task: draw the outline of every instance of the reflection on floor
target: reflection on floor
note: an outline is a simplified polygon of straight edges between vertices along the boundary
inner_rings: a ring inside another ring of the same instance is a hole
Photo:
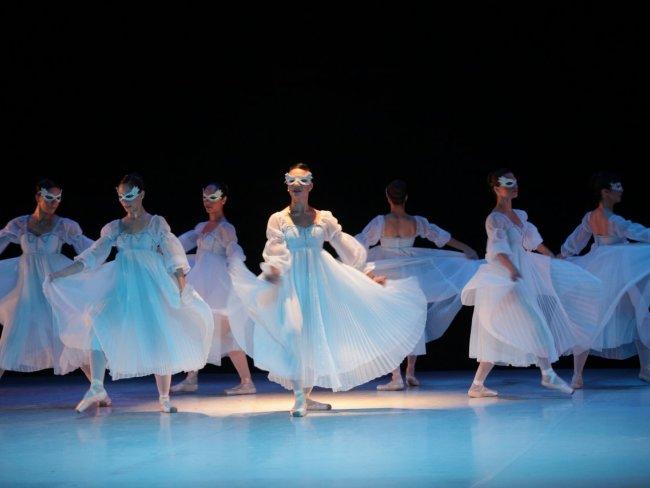
[[[422,387],[401,392],[376,392],[377,381],[346,393],[316,392],[315,399],[332,403],[335,410],[298,419],[289,418],[290,394],[261,376],[256,378],[258,395],[227,398],[220,392],[235,381],[228,375],[200,375],[200,391],[172,398],[180,413],[172,415],[158,413],[156,388],[152,377],[106,384],[114,403],[112,408],[92,409],[80,416],[72,409],[88,387],[82,377],[49,377],[13,376],[0,379],[0,486],[32,485],[61,486],[333,486],[527,486],[604,486],[650,486],[650,385],[640,381],[633,370],[590,370],[585,377],[586,388],[570,397],[541,388],[537,371],[507,369],[494,372],[487,385],[500,391],[500,398],[470,400],[465,394],[472,376],[470,372],[435,372],[420,375]],[[569,380],[569,372],[559,372]]]

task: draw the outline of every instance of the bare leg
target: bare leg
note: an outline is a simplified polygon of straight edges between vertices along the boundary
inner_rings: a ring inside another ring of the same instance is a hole
[[[171,375],[154,375],[159,394],[159,398],[160,408],[161,412],[168,413],[177,413],[177,408],[171,405],[169,396],[171,383]]]
[[[646,382],[650,382],[650,348],[644,345],[641,341],[637,340],[636,343],[640,364],[640,369],[639,378]]]
[[[496,391],[489,389],[484,386],[484,382],[494,366],[494,364],[490,362],[480,362],[470,389],[468,391],[468,395],[472,398],[493,397],[499,395]]]
[[[583,388],[583,371],[590,351],[586,351],[578,353],[574,352],[574,371],[572,380],[571,387],[575,389],[579,389]]]
[[[412,386],[416,387],[421,385],[415,376],[415,366],[417,359],[417,355],[409,355],[407,358],[406,379],[407,386]]]
[[[235,351],[228,352],[228,354],[240,378],[240,384],[232,388],[227,388],[224,392],[228,395],[233,395],[252,394],[256,393],[256,389],[253,383],[246,355],[243,351]]]
[[[377,390],[382,391],[398,391],[404,389],[404,383],[401,374],[401,370],[399,365],[397,368],[392,371],[392,377],[391,381],[385,384],[381,384],[377,386]]]
[[[5,371],[4,369],[0,369],[0,378],[1,378]]]

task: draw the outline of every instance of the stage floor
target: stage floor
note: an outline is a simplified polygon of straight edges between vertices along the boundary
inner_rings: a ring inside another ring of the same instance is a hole
[[[402,392],[376,392],[376,381],[347,393],[316,392],[315,398],[332,403],[335,410],[298,419],[289,418],[290,394],[261,376],[257,377],[258,395],[226,398],[220,391],[234,382],[234,376],[202,374],[199,392],[174,396],[174,402],[181,412],[170,415],[157,412],[157,396],[153,377],[106,384],[114,406],[76,414],[72,409],[88,387],[83,377],[12,376],[0,379],[0,486],[38,485],[45,486],[267,486],[489,486],[500,487],[569,486],[611,487],[650,486],[650,385],[639,381],[634,370],[588,370],[585,377],[587,388],[568,397],[539,386],[539,374],[533,370],[502,369],[494,372],[487,385],[500,391],[499,399],[469,399],[465,394],[472,376],[471,372],[437,372],[421,374],[422,387]],[[568,380],[570,371],[559,371]]]

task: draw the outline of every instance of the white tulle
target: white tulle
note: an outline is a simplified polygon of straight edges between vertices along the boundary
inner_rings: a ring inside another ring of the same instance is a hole
[[[623,359],[637,355],[637,341],[643,343],[647,349],[650,345],[650,241],[650,229],[616,215],[610,216],[607,236],[594,235],[589,223],[591,212],[589,212],[562,246],[562,255],[602,280],[604,287],[603,301],[601,306],[603,329],[591,344],[592,354],[613,359]],[[593,236],[594,242],[589,252],[583,256],[577,256],[586,246]],[[642,241],[642,243],[631,244],[628,239]]]
[[[264,270],[272,266],[281,272],[280,281],[274,284],[252,274],[240,261],[232,264],[231,271],[234,292],[231,296],[230,317],[233,332],[238,342],[255,361],[257,366],[268,371],[270,379],[290,389],[297,383],[304,387],[318,386],[340,390],[347,390],[393,370],[413,348],[422,335],[426,316],[426,301],[415,279],[391,281],[384,288],[359,271],[365,269],[365,250],[354,238],[342,232],[341,227],[330,212],[320,211],[318,223],[307,227],[293,226],[285,211],[271,215],[267,230],[267,244],[264,251]],[[343,262],[336,260],[322,248],[325,241],[330,242]]]
[[[370,248],[368,252],[368,260],[374,264],[374,273],[386,276],[390,279],[416,277],[428,303],[428,311],[425,333],[412,353],[418,355],[426,354],[425,343],[437,339],[443,335],[462,306],[460,299],[461,290],[478,269],[480,261],[467,259],[463,253],[425,248],[413,247],[415,236],[430,240],[440,247],[444,246],[451,237],[449,233],[430,223],[423,217],[416,217],[416,235],[409,237],[384,237],[385,217],[381,215],[374,218],[356,238],[365,248]],[[379,242],[380,246],[370,247]]]
[[[515,210],[523,225],[519,227],[503,214],[494,211],[487,217],[486,226],[488,236],[487,261],[465,287],[461,296],[463,304],[475,306],[470,341],[470,357],[481,361],[518,366],[526,366],[539,363],[539,358],[555,362],[561,355],[587,350],[599,330],[599,310],[597,305],[602,294],[602,285],[599,279],[574,264],[531,252],[542,243],[542,238],[533,224],[527,221],[526,212]],[[507,255],[523,277],[514,283],[507,270],[495,257],[501,253]]]
[[[164,375],[199,369],[205,365],[210,348],[213,331],[213,319],[211,309],[188,284],[181,295],[174,278],[170,273],[178,269],[189,269],[183,248],[162,217],[153,216],[146,227],[138,233],[122,232],[119,219],[108,224],[102,230],[101,237],[88,249],[75,258],[84,264],[84,272],[44,284],[44,291],[53,308],[55,318],[61,330],[61,339],[67,347],[88,352],[92,349],[101,349],[106,356],[108,368],[113,379],[117,379],[156,374]],[[104,264],[113,246],[118,248],[116,260]]]
[[[0,342],[0,369],[29,372],[53,367],[55,374],[64,374],[88,363],[87,356],[81,352],[65,351],[65,347],[59,338],[59,332],[53,321],[50,307],[43,293],[42,283],[49,274],[65,267],[73,261],[61,254],[61,248],[64,243],[72,245],[76,252],[82,252],[93,242],[84,236],[78,223],[58,216],[51,231],[39,236],[31,233],[27,227],[29,215],[11,220],[0,233],[0,253],[11,243],[20,244],[22,251],[21,257],[0,261],[0,322],[3,326]]]
[[[227,315],[227,304],[232,285],[228,269],[233,260],[245,261],[244,252],[238,244],[235,227],[224,219],[210,232],[203,232],[208,222],[201,222],[192,230],[178,237],[186,252],[197,248],[196,255],[188,255],[191,269],[187,276],[187,281],[211,307],[214,319],[214,330],[208,363],[220,365],[222,357],[232,351],[238,351],[242,348],[237,344],[231,332]]]

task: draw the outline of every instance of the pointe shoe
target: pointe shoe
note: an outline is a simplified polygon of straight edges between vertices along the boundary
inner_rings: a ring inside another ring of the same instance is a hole
[[[75,409],[78,413],[82,413],[91,406],[96,403],[101,403],[99,402],[105,401],[108,396],[103,386],[101,385],[92,385],[82,399],[77,405]]]
[[[572,378],[571,385],[570,385],[574,390],[578,389],[582,389],[584,385],[583,376],[574,374]]]
[[[252,382],[242,383],[234,387],[224,389],[225,394],[230,396],[233,395],[243,395],[254,394],[256,393],[256,389],[255,385]]]
[[[332,408],[331,404],[319,402],[310,398],[307,398],[306,404],[308,412],[309,411],[328,411],[332,409]]]
[[[406,378],[406,384],[411,387],[418,387],[420,386],[420,382],[419,381],[415,376],[409,375],[407,373]]]
[[[541,383],[544,387],[560,391],[569,395],[573,394],[574,389],[555,373],[551,375],[542,375],[542,379]]]
[[[160,410],[161,412],[166,413],[175,413],[177,412],[177,408],[171,404],[169,396],[159,396]]]
[[[290,416],[295,417],[303,417],[307,415],[307,403],[304,395],[296,396],[294,405],[290,411]]]
[[[399,379],[391,379],[391,381],[385,384],[381,384],[376,387],[378,391],[399,391],[404,389],[404,383],[400,375]]]
[[[112,406],[112,402],[111,398],[107,394],[105,399],[100,401],[99,402],[99,407],[105,408],[106,407],[110,407]]]
[[[198,389],[198,382],[196,378],[191,379],[186,377],[186,378],[177,384],[171,387],[170,390],[173,393],[177,393],[188,392],[186,393],[196,392]]]
[[[496,397],[498,394],[497,392],[488,388],[483,385],[477,385],[473,383],[467,393],[470,398]]]
[[[640,380],[650,383],[650,371],[647,371],[641,370],[638,376]]]

